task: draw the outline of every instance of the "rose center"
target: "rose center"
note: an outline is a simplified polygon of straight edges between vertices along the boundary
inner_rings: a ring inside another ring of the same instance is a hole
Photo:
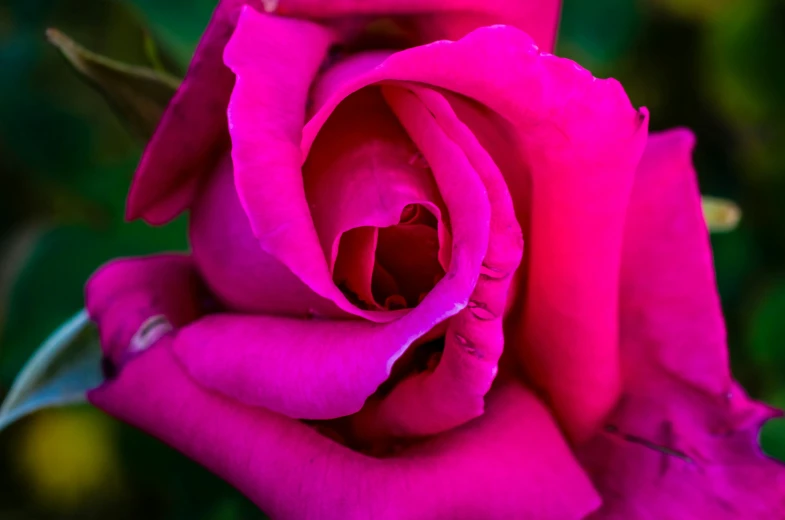
[[[415,307],[444,275],[444,270],[439,261],[439,242],[437,217],[421,204],[409,204],[403,210],[398,224],[380,228],[366,226],[352,229],[342,235],[338,250],[333,278],[337,286],[357,305],[366,308],[381,308],[389,310]],[[352,275],[352,266],[365,265],[364,271],[370,274],[370,289],[361,286],[369,281]],[[362,243],[371,244],[371,248],[362,248],[355,245]]]

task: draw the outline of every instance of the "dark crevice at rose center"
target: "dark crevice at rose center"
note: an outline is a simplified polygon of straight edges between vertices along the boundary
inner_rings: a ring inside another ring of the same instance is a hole
[[[416,307],[445,274],[439,260],[438,218],[421,204],[409,204],[403,210],[398,224],[381,228],[363,227],[350,230],[343,234],[340,240],[333,279],[336,284],[356,305],[367,308],[378,306],[390,310]],[[341,265],[355,264],[356,259],[349,257],[358,254],[372,254],[371,294],[374,301],[363,301],[342,273]],[[356,250],[349,245],[361,236],[370,234],[376,235],[376,246],[372,252]]]
[[[354,450],[376,458],[383,458],[393,455],[406,446],[411,446],[423,441],[426,437],[402,437],[389,435],[366,437],[357,431],[356,414],[335,419],[320,421],[302,421],[314,428],[317,432]],[[394,364],[390,375],[367,401],[366,405],[383,399],[391,393],[397,385],[408,378],[427,371],[431,372],[435,370],[441,359],[445,346],[445,338],[442,332],[431,339],[427,339],[411,347]]]

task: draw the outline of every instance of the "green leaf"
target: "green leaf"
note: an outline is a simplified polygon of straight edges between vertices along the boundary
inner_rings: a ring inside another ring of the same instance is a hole
[[[121,63],[87,50],[56,29],[47,29],[47,36],[50,42],[57,47],[73,67],[100,92],[137,137],[145,141],[151,137],[165,108],[179,85],[179,80],[163,71]]]
[[[87,391],[99,385],[103,380],[101,369],[101,352],[96,331],[89,321],[86,311],[82,310],[58,328],[42,345],[27,363],[17,377],[0,409],[0,431],[26,415],[47,407],[62,406],[84,402]]]

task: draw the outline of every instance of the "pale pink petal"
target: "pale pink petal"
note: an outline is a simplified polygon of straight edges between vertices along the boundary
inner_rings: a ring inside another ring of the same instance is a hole
[[[768,519],[785,517],[785,467],[761,454],[757,439],[761,425],[776,412],[748,399],[729,374],[723,321],[715,284],[708,235],[701,211],[700,200],[690,156],[695,138],[686,130],[675,130],[651,137],[636,177],[625,233],[621,291],[621,341],[625,394],[603,432],[578,450],[581,458],[604,497],[603,509],[590,518],[624,520],[672,518],[687,519]]]
[[[147,146],[133,180],[127,203],[127,219],[141,218],[152,224],[164,224],[188,207],[195,195],[200,179],[211,170],[228,148],[226,108],[235,77],[223,63],[223,50],[231,35],[241,8],[248,0],[220,0],[196,50],[183,83],[169,104],[153,137]]]
[[[387,459],[375,459],[352,451],[296,421],[259,408],[249,408],[198,387],[182,370],[170,351],[171,338],[164,338],[160,344],[127,364],[116,379],[89,394],[92,403],[116,417],[150,433],[206,466],[244,493],[265,512],[277,520],[312,518],[368,519],[382,520],[451,518],[457,520],[535,518],[539,520],[579,520],[599,505],[598,498],[542,404],[515,382],[509,382],[490,392],[487,412],[481,419]]]
[[[266,3],[271,9],[280,14],[326,19],[341,17],[379,16],[384,17],[403,17],[405,27],[412,26],[411,31],[415,43],[426,43],[441,39],[458,40],[478,27],[503,24],[514,26],[527,32],[545,52],[551,52],[554,47],[561,3],[560,0],[489,0],[482,2],[475,0],[378,0],[374,1],[354,0],[271,0]]]
[[[506,119],[510,147],[517,152],[518,169],[511,168],[508,160],[502,170],[511,189],[517,215],[529,244],[525,273],[526,301],[514,309],[510,319],[519,325],[509,342],[520,357],[528,375],[544,393],[571,436],[584,438],[594,430],[615,404],[620,390],[618,351],[618,284],[623,224],[634,170],[646,141],[648,113],[634,110],[619,83],[613,80],[599,80],[573,62],[539,52],[529,37],[512,27],[497,26],[479,29],[457,42],[439,42],[391,54],[381,52],[361,54],[338,63],[321,76],[313,90],[314,112],[303,131],[303,149],[306,153],[322,125],[342,99],[365,86],[381,82],[407,81],[441,88],[464,96]]]

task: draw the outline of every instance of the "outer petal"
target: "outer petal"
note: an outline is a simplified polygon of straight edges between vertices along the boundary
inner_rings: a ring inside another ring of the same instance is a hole
[[[633,174],[647,137],[647,112],[634,110],[620,85],[612,80],[599,80],[573,62],[540,53],[526,35],[511,27],[497,26],[477,30],[457,42],[438,42],[393,54],[369,53],[353,57],[330,68],[313,88],[314,114],[303,129],[303,151],[307,151],[325,120],[343,98],[362,87],[381,82],[414,82],[455,92],[507,119],[510,147],[520,154],[517,169],[503,169],[529,247],[527,251],[525,302],[512,312],[519,326],[507,345],[513,344],[531,379],[541,388],[572,436],[583,438],[597,427],[618,400],[620,385],[618,358],[618,283],[623,225]]]
[[[233,73],[222,63],[223,50],[231,35],[240,11],[246,0],[220,0],[197,48],[183,83],[168,106],[153,137],[147,146],[135,175],[128,198],[127,219],[143,218],[151,224],[163,224],[187,208],[195,195],[200,179],[213,168],[228,146],[226,107],[234,81]]]
[[[762,423],[773,415],[773,411],[749,400],[732,381],[728,370],[724,328],[715,285],[707,231],[700,209],[699,195],[690,157],[694,137],[687,131],[678,130],[652,136],[637,174],[625,231],[621,301],[621,338],[626,394],[603,433],[580,449],[580,456],[604,496],[604,508],[592,518],[627,520],[672,518],[685,519],[765,519],[785,517],[785,467],[761,454],[756,437]]]
[[[101,318],[100,337],[107,356],[116,366],[122,364],[128,356],[149,345],[150,340],[155,341],[162,330],[169,333],[175,327],[184,326],[200,316],[205,306],[210,304],[205,301],[206,294],[190,257],[177,254],[165,254],[154,256],[113,260],[99,269],[86,284],[85,291],[86,308],[92,319]]]
[[[201,384],[250,405],[263,407],[295,418],[328,419],[349,415],[358,411],[366,400],[389,376],[393,364],[412,342],[427,331],[412,330],[417,323],[406,319],[383,326],[363,320],[307,320],[262,316],[214,315],[203,318],[180,332],[174,346],[174,351],[191,376]]]
[[[296,418],[327,419],[348,415],[360,410],[366,400],[389,377],[393,365],[409,346],[466,304],[474,282],[465,275],[451,274],[454,283],[439,283],[417,306],[385,325],[363,320],[332,320],[215,314],[198,319],[205,306],[195,270],[189,257],[169,255],[114,262],[100,269],[87,284],[87,305],[92,319],[97,322],[105,350],[114,363],[123,364],[127,356],[148,347],[161,333],[161,324],[167,334],[175,327],[184,327],[178,334],[174,349],[180,361],[193,378],[205,386],[250,405],[261,406]],[[481,257],[468,252],[475,247],[459,251],[456,269],[463,273],[479,273]],[[487,237],[478,231],[473,240],[487,242]],[[148,327],[153,327],[154,336],[149,335]]]
[[[169,338],[126,365],[117,379],[90,393],[91,402],[109,413],[156,436],[223,477],[275,519],[372,519],[376,520],[497,519],[579,520],[599,505],[597,497],[544,408],[517,383],[508,382],[491,393],[486,415],[474,422],[387,459],[374,459],[351,451],[298,422],[262,409],[251,409],[199,388],[185,375],[170,351]]]
[[[512,25],[527,32],[546,52],[552,52],[554,46],[561,2],[557,0],[488,0],[484,2],[473,0],[376,0],[371,2],[360,0],[273,0],[265,3],[280,14],[322,18],[373,16],[406,16],[409,22],[415,26],[414,35],[418,42],[425,43],[442,39],[457,40],[478,27],[501,24]]]

